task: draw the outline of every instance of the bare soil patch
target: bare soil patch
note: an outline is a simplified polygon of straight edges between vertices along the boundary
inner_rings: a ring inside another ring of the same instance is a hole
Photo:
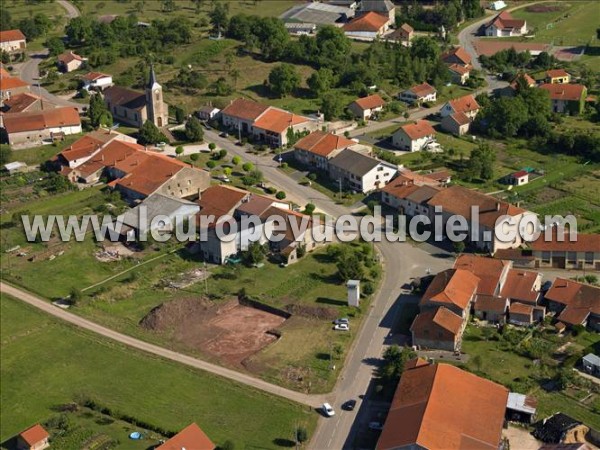
[[[162,304],[153,309],[141,320],[140,324],[144,329],[167,334],[173,339],[185,345],[216,357],[229,364],[243,366],[243,361],[277,339],[276,335],[270,331],[275,329],[285,322],[285,318],[248,306],[240,305],[236,298],[224,303],[216,303],[204,298],[184,298]]]
[[[536,5],[532,5],[525,8],[526,12],[537,13],[543,13],[560,11],[564,9],[565,8],[561,5],[547,5],[540,4]]]

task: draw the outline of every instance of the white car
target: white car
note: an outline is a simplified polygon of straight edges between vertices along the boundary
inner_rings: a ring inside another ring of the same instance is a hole
[[[335,415],[335,412],[332,407],[329,403],[324,403],[321,408],[322,408],[323,413],[328,417],[331,417]]]
[[[334,330],[339,331],[349,331],[349,324],[345,323],[339,323],[334,326]]]

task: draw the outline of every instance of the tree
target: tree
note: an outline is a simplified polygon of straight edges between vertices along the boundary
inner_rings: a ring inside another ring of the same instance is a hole
[[[190,155],[190,158],[193,162],[197,162],[199,160],[200,154],[198,153],[194,153]]]
[[[301,80],[295,67],[295,66],[285,63],[274,68],[269,75],[269,81],[270,87],[274,93],[280,97],[283,97],[288,95],[298,88]]]
[[[49,54],[52,56],[56,56],[64,52],[65,51],[65,47],[64,43],[62,39],[58,37],[50,37],[46,42],[46,46],[49,50]]]
[[[219,150],[217,157],[219,159],[224,159],[227,155],[227,151],[226,149],[223,149]]]
[[[69,297],[69,301],[71,305],[75,305],[82,300],[83,296],[82,292],[79,288],[75,287],[72,287],[70,291]]]
[[[359,256],[354,252],[347,252],[341,254],[337,261],[336,266],[338,270],[338,275],[343,281],[347,281],[352,279],[357,280],[361,280],[364,276],[364,268],[361,261]]]
[[[143,145],[155,144],[161,142],[166,142],[167,140],[166,136],[159,130],[153,122],[147,120],[140,129],[138,135],[138,144]]]
[[[454,252],[458,254],[462,253],[465,249],[465,244],[463,240],[454,242],[453,243]]]
[[[240,164],[241,160],[242,159],[238,156],[234,156],[232,159],[232,164],[236,166]]]
[[[284,200],[286,197],[286,193],[283,191],[278,191],[275,196],[278,200]]]
[[[392,384],[395,386],[399,380],[404,368],[405,363],[417,355],[410,349],[405,347],[401,348],[397,345],[392,345],[386,349],[383,355],[383,363],[377,370],[378,377],[382,380],[384,384]]]
[[[320,28],[316,36],[316,46],[318,49],[318,62],[321,66],[335,68],[340,68],[348,59],[351,52],[351,42],[345,35],[342,29],[331,25],[327,25]]]
[[[437,61],[440,55],[440,48],[438,44],[431,37],[425,36],[419,36],[414,39],[411,44],[410,51],[413,58],[418,58],[424,60]]]
[[[325,94],[321,99],[321,111],[324,115],[325,120],[332,120],[336,118],[340,117],[344,109],[344,105],[343,100],[340,96],[334,93],[330,92]]]
[[[304,214],[308,215],[312,215],[314,212],[316,208],[316,206],[312,203],[307,203],[305,206],[304,210]]]
[[[213,87],[214,91],[217,96],[227,96],[232,94],[233,92],[233,87],[227,83],[227,81],[224,77],[220,77],[213,85]]]
[[[467,172],[471,178],[479,178],[483,180],[489,180],[493,178],[493,168],[496,157],[495,152],[487,142],[481,142],[477,148],[472,150],[470,158],[467,167]]]
[[[214,31],[221,32],[226,31],[229,21],[228,16],[229,10],[229,6],[228,2],[217,2],[209,13],[210,22],[213,27]]]
[[[201,123],[196,117],[192,116],[188,120],[185,125],[185,136],[189,142],[202,142],[204,135],[204,131]]]
[[[246,251],[242,253],[242,259],[244,260],[245,264],[250,266],[258,264],[264,260],[266,252],[264,247],[258,242],[252,242],[248,247]]]
[[[175,152],[177,156],[181,156],[184,152],[184,150],[183,146],[177,146],[175,150]]]
[[[65,30],[68,40],[71,45],[81,45],[85,42],[92,38],[93,34],[93,20],[91,16],[82,16],[71,19],[67,25]]]
[[[181,107],[175,106],[173,107],[175,115],[175,119],[178,124],[183,124],[185,120],[185,112]]]
[[[307,80],[307,84],[310,89],[316,97],[317,97],[330,90],[337,82],[336,76],[330,68],[326,68],[324,67],[313,73]]]
[[[254,165],[252,163],[248,162],[242,165],[242,169],[247,172],[254,170]]]
[[[162,0],[162,11],[165,12],[171,12],[175,10],[176,9],[176,5],[174,0]]]
[[[296,430],[296,439],[298,443],[302,443],[307,441],[308,439],[308,433],[305,427],[298,427]]]
[[[112,126],[112,116],[108,110],[100,94],[95,94],[90,96],[90,101],[88,111],[88,115],[90,119],[90,123],[93,128],[97,128],[100,126],[104,126],[108,127]]]
[[[9,30],[13,28],[12,19],[10,12],[7,8],[3,8],[2,13],[1,15],[0,13],[0,30],[2,31]]]

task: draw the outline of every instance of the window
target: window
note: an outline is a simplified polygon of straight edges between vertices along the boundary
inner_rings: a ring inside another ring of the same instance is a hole
[[[575,264],[577,260],[577,252],[569,251],[567,254],[567,259],[569,264]]]
[[[547,251],[543,251],[542,254],[542,262],[546,263],[550,263],[551,253],[552,252]]]
[[[594,253],[592,252],[585,252],[585,260],[586,264],[593,264],[594,258]]]

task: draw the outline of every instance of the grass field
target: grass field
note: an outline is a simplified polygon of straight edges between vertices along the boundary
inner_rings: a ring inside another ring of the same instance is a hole
[[[32,51],[41,50],[44,46],[43,44],[47,37],[60,36],[63,34],[65,26],[67,22],[65,9],[57,2],[53,1],[47,2],[29,3],[23,0],[3,0],[1,3],[2,9],[10,13],[12,22],[16,24],[19,20],[27,18],[38,13],[43,13],[50,19],[53,25],[47,36],[43,36],[31,41],[27,40],[27,50]]]
[[[277,448],[281,443],[288,445],[295,426],[299,424],[306,426],[312,435],[317,416],[306,408],[210,375],[140,353],[63,324],[4,295],[0,306],[2,348],[1,391],[2,419],[0,437],[3,441],[36,422],[43,422],[53,414],[53,407],[73,400],[75,396],[85,395],[112,409],[168,430],[177,431],[193,421],[197,422],[215,443],[220,444],[230,438],[241,448]],[[124,431],[120,441],[127,442]],[[133,448],[126,445],[117,448]]]
[[[63,142],[57,142],[56,145],[52,144],[29,148],[26,149],[12,150],[11,155],[11,161],[20,161],[32,165],[40,164],[48,160],[70,145],[81,137],[81,135],[70,135],[72,136],[67,136]],[[0,144],[1,147],[8,146],[8,144]]]
[[[539,42],[549,42],[553,41],[555,45],[582,45],[592,42],[598,45],[595,35],[598,22],[597,18],[600,13],[600,5],[593,1],[574,1],[570,2],[558,2],[544,3],[544,7],[558,7],[558,11],[538,12],[527,11],[527,7],[516,10],[511,14],[515,17],[527,20],[528,29],[534,30],[535,37],[532,41]]]

